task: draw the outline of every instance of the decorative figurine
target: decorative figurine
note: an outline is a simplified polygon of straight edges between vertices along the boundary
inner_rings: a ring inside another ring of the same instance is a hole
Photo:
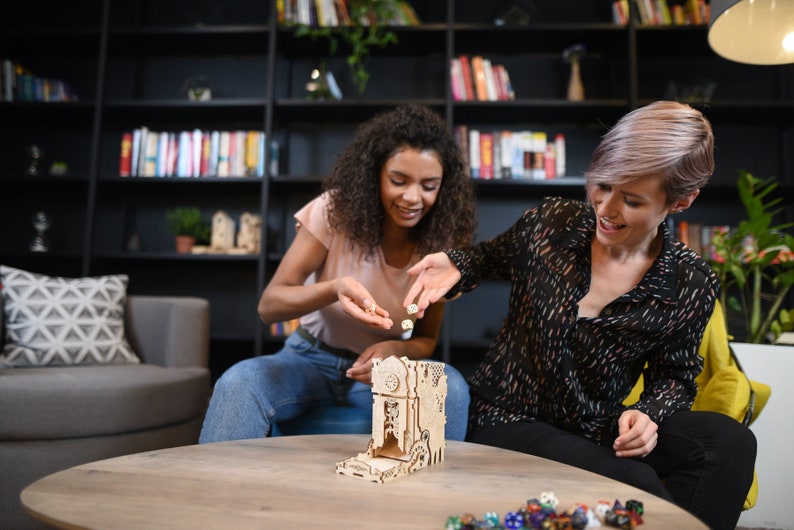
[[[260,252],[261,230],[261,216],[244,211],[240,218],[240,228],[237,237],[237,248],[242,251],[248,254],[257,254]]]
[[[185,82],[182,89],[182,94],[190,100],[193,101],[210,101],[213,97],[213,83],[207,76],[197,76],[196,77],[188,78]]]
[[[43,233],[50,227],[50,220],[48,216],[45,212],[40,211],[35,213],[32,220],[34,229],[36,230],[37,234],[30,243],[30,250],[34,252],[47,252],[49,248],[48,242]]]
[[[234,245],[234,235],[235,223],[229,214],[222,210],[218,210],[213,216],[212,221],[211,241],[210,250],[214,252],[228,252]]]
[[[444,373],[445,364],[438,362],[416,361],[403,357],[392,356],[385,359],[374,359],[372,366],[373,416],[372,423],[372,435],[366,452],[337,463],[337,473],[382,483],[413,472],[430,465],[443,461],[446,444],[444,430],[446,421],[445,410],[445,401],[447,393],[447,377]]]
[[[39,146],[37,145],[31,145],[29,149],[30,163],[27,170],[27,174],[31,176],[39,176],[39,166],[42,160],[43,154]]]
[[[138,233],[133,233],[128,240],[125,248],[127,252],[132,252],[134,253],[143,251],[143,245],[141,237]]]

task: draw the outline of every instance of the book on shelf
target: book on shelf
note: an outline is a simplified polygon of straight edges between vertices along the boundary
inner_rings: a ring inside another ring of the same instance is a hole
[[[460,55],[451,59],[450,64],[450,81],[453,100],[458,101],[498,101],[515,100],[515,95],[507,69],[501,64],[495,64],[489,59],[480,55],[469,56],[465,55]]]
[[[628,0],[616,0],[612,2],[612,15],[613,23],[624,26],[628,24],[630,15],[629,8],[629,4]]]
[[[642,25],[704,25],[709,23],[710,17],[710,4],[703,0],[680,0],[671,2],[670,0],[633,0],[632,9],[636,14],[636,20]],[[613,2],[613,13],[618,9],[623,9],[623,5],[615,6],[621,2]]]
[[[18,101],[41,102],[70,102],[80,100],[69,84],[61,80],[37,76],[26,67],[20,63],[8,58],[1,58],[2,67],[0,69],[0,101],[13,102]]]
[[[297,23],[315,27],[336,27],[342,25],[351,25],[351,19],[348,7],[348,0],[277,0],[276,5],[278,22],[285,25]],[[391,0],[393,8],[388,19],[375,21],[372,13],[363,16],[362,20],[358,21],[361,25],[369,25],[375,22],[386,25],[399,26],[412,26],[422,23],[410,3],[403,1]]]
[[[454,131],[454,136],[459,148],[466,167],[470,167],[469,157],[468,136],[468,126],[461,124],[455,126]]]
[[[499,147],[500,171],[495,178],[508,179],[512,178],[512,165],[513,155],[512,151],[513,139],[513,132],[509,130],[504,130],[499,132],[499,137],[498,142]]]
[[[230,154],[230,131],[221,131],[220,135],[217,171],[217,177],[228,177],[230,174],[229,158]]]
[[[462,86],[463,100],[468,101],[472,101],[476,99],[475,89],[474,89],[471,65],[471,62],[468,56],[464,55],[460,55],[458,58],[459,60],[462,79]]]
[[[493,66],[489,58],[483,58],[483,68],[485,76],[486,92],[488,101],[495,101],[499,99],[497,94],[496,81],[494,77]]]
[[[472,178],[479,179],[480,177],[480,131],[476,129],[469,129],[469,138],[468,142],[469,148],[469,157],[470,171]]]
[[[267,142],[264,131],[255,130],[213,131],[198,129],[178,131],[153,131],[143,126],[122,134],[119,164],[119,176],[148,177],[189,177],[193,178],[214,176],[223,177],[263,177],[265,173],[265,148],[269,146],[271,174],[277,174],[279,147],[276,141]]]
[[[130,132],[126,132],[122,134],[120,154],[120,160],[119,175],[122,177],[129,177],[131,173],[132,163],[132,150],[133,134]]]
[[[545,164],[544,160],[547,146],[547,133],[540,131],[534,131],[532,141],[531,168],[531,175],[533,180],[543,180],[547,178]]]
[[[484,131],[479,134],[480,155],[479,153],[480,163],[479,178],[484,179],[493,179],[495,171],[494,168],[494,134],[491,132]]]
[[[142,176],[147,177],[154,177],[157,172],[157,156],[159,144],[159,134],[151,131],[147,135],[147,140],[143,150],[144,156],[143,171]]]
[[[522,130],[482,130],[458,124],[455,128],[455,138],[469,166],[472,179],[483,179],[546,180],[565,176],[565,162],[564,135],[558,133],[554,135],[554,141],[549,140],[550,135],[544,131]]]
[[[465,101],[466,99],[465,89],[463,87],[463,83],[460,59],[458,58],[451,58],[450,71],[451,92],[454,101]]]
[[[717,256],[713,248],[712,240],[716,234],[729,232],[731,228],[726,225],[707,225],[699,221],[691,221],[680,219],[674,221],[671,217],[669,226],[675,237],[706,260],[716,260]]]
[[[488,97],[487,80],[486,82],[484,60],[482,56],[474,56],[471,58],[472,74],[476,95],[476,99],[480,101],[487,101]]]
[[[269,326],[269,333],[271,337],[284,337],[289,335],[295,331],[300,323],[300,319],[293,319],[293,320],[271,323]]]

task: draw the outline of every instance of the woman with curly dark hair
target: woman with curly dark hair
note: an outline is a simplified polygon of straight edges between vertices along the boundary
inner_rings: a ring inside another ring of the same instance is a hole
[[[273,422],[284,422],[321,407],[342,403],[359,409],[371,415],[371,360],[396,355],[420,360],[433,356],[443,316],[443,304],[433,304],[413,328],[402,304],[412,279],[405,272],[425,254],[472,243],[475,227],[475,203],[473,186],[459,148],[444,120],[425,106],[407,105],[381,114],[360,126],[351,145],[343,152],[331,176],[324,182],[323,193],[295,214],[297,234],[260,299],[259,314],[265,323],[301,318],[299,328],[288,337],[279,353],[240,361],[225,372],[216,384],[200,438],[201,443],[268,436]],[[446,438],[456,440],[465,438],[469,400],[468,386],[460,373],[447,364]]]

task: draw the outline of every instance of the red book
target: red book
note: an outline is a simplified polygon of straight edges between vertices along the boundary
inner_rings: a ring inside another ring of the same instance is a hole
[[[121,142],[119,175],[123,177],[128,177],[131,173],[131,163],[132,141],[132,132],[126,132],[122,134]]]
[[[460,55],[459,59],[461,67],[461,72],[463,80],[463,92],[462,90],[463,100],[471,101],[476,99],[472,75],[472,71],[469,57],[465,55]]]

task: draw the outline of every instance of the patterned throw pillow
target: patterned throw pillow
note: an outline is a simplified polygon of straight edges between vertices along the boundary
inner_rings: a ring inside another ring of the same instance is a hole
[[[125,274],[83,278],[70,278],[52,277],[0,265],[0,276],[4,297],[4,315],[5,337],[3,349],[0,353],[0,367],[94,364],[136,364],[141,363],[124,336],[124,315],[128,278]]]

